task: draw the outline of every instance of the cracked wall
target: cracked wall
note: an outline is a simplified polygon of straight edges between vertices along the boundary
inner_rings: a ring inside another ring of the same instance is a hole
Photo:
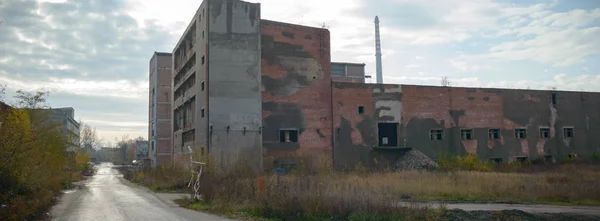
[[[330,158],[332,150],[331,131],[331,89],[329,31],[325,29],[309,27],[265,20],[261,20],[262,96],[263,102],[262,106],[263,128],[262,138],[265,154],[274,159],[307,154],[315,156],[323,154]],[[298,131],[298,142],[280,142],[280,129],[293,129]],[[265,164],[270,164],[269,160],[265,160]]]

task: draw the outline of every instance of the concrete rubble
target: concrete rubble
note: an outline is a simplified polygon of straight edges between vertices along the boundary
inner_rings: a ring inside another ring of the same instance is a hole
[[[421,152],[413,149],[409,151],[403,156],[399,158],[396,162],[393,167],[395,171],[416,170],[421,170],[432,169],[438,166],[436,162]]]

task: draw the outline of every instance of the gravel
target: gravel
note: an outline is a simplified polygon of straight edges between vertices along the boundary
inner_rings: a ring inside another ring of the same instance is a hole
[[[395,171],[412,170],[425,170],[432,169],[438,166],[436,162],[421,152],[413,149],[407,152],[404,156],[400,157],[394,165]]]

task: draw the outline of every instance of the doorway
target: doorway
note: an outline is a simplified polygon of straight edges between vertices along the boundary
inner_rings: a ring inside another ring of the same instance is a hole
[[[379,146],[382,147],[398,147],[398,134],[397,132],[399,123],[378,123],[378,136]]]

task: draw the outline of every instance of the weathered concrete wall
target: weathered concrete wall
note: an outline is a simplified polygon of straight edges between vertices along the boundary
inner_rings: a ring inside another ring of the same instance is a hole
[[[332,130],[330,56],[330,38],[328,30],[265,20],[261,20],[262,46],[262,104],[263,130],[262,139],[266,154],[270,156],[264,163],[268,165],[273,159],[297,155],[309,154],[315,156],[321,155],[331,159],[332,153]],[[298,131],[298,142],[280,142],[280,129],[290,129]]]
[[[173,79],[175,98],[173,103],[174,115],[176,121],[172,128],[173,138],[173,147],[175,165],[183,167],[187,165],[189,158],[188,145],[195,152],[201,152],[202,148],[207,146],[206,142],[208,134],[206,133],[208,125],[206,115],[202,116],[202,110],[206,111],[206,107],[208,99],[207,82],[206,84],[208,66],[207,63],[207,53],[208,45],[207,28],[208,14],[206,10],[208,2],[203,0],[174,50],[174,54],[179,51],[179,58],[173,58],[181,60],[179,67],[175,69]]]
[[[396,136],[400,137],[402,125],[402,115],[403,97],[401,85],[383,85],[339,82],[334,82],[333,85],[334,116],[333,120],[336,133],[334,141],[335,145],[334,150],[334,159],[335,167],[339,169],[353,169],[360,161],[363,165],[370,166],[386,166],[396,161],[398,157],[403,155],[404,151],[389,151],[379,150],[373,147],[379,147],[379,136],[378,123],[398,123]],[[402,141],[398,139],[397,147],[403,147]]]
[[[260,48],[260,5],[234,0],[209,0],[208,17],[208,77],[208,84],[209,98],[208,107],[209,133],[209,152],[217,164],[227,167],[241,160],[248,160],[258,171],[260,168],[262,144],[260,131],[262,126],[261,117],[262,112],[260,87],[261,83]]]
[[[596,93],[562,92],[523,90],[512,90],[465,88],[402,85],[403,95],[403,109],[402,114],[407,145],[415,148],[435,159],[442,153],[458,154],[460,155],[468,153],[477,154],[481,159],[502,158],[504,162],[520,157],[527,157],[532,160],[547,157],[551,157],[559,161],[565,159],[568,154],[574,153],[581,157],[588,158],[595,152],[599,151],[600,141],[594,134],[598,134],[598,129],[593,126],[599,124],[600,94]],[[433,129],[444,129],[444,140],[431,140],[429,132]],[[473,129],[473,140],[462,140],[461,129]],[[574,127],[575,136],[571,138],[563,138],[563,127]],[[525,128],[527,132],[526,139],[520,139],[515,136],[515,128]],[[489,129],[500,129],[500,139],[489,139]],[[540,136],[540,127],[550,127],[550,138],[544,138]],[[555,103],[551,100],[555,92]]]

